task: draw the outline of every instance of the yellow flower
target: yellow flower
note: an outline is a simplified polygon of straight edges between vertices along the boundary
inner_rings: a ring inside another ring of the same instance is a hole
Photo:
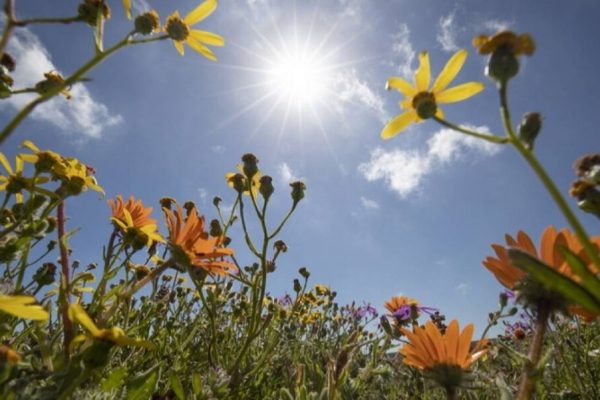
[[[447,89],[448,86],[460,71],[467,57],[467,50],[461,49],[452,56],[430,88],[431,76],[428,52],[420,52],[419,57],[420,64],[415,74],[414,85],[399,77],[393,77],[389,78],[386,85],[387,89],[396,89],[407,97],[400,104],[401,108],[407,111],[395,117],[383,128],[380,136],[384,139],[392,138],[412,124],[433,117],[444,119],[444,114],[437,104],[452,103],[462,101],[478,93],[484,89],[484,84],[477,82],[469,82]]]
[[[113,200],[107,200],[112,210],[112,216],[111,220],[126,234],[132,234],[132,238],[141,237],[147,246],[151,246],[153,242],[164,242],[163,238],[157,231],[157,223],[155,219],[149,218],[152,211],[152,207],[144,207],[142,201],[131,196],[127,202],[123,202],[123,196],[119,195]]]
[[[50,150],[41,151],[34,143],[29,140],[25,140],[21,145],[32,151],[35,154],[30,154],[22,153],[18,155],[23,161],[28,162],[34,164],[37,172],[49,172],[53,170],[59,163],[63,162],[63,157],[59,154]]]
[[[99,329],[80,304],[74,303],[69,306],[68,313],[69,319],[80,324],[87,329],[88,333],[79,335],[74,338],[69,346],[73,347],[78,343],[79,343],[89,339],[94,340],[110,342],[119,346],[140,346],[148,348],[152,348],[155,347],[153,343],[149,341],[127,337],[122,329],[118,327]]]
[[[129,20],[131,20],[132,16],[132,5],[131,0],[123,0],[122,3],[123,3],[123,7],[125,11],[126,15]]]
[[[98,185],[93,173],[93,169],[82,163],[78,160],[74,158],[64,158],[62,163],[61,163],[55,167],[54,174],[64,181],[72,194],[78,194],[83,191],[85,191],[89,188],[104,195],[104,190]]]
[[[250,190],[248,190],[247,178],[244,174],[242,164],[238,164],[237,167],[239,173],[234,173],[230,172],[225,174],[226,181],[229,187],[236,188],[236,180],[241,174],[241,183],[244,188],[242,192],[243,195],[250,195],[250,191],[252,192],[252,196],[255,198],[257,197],[260,186],[260,182],[262,175],[260,171],[255,173],[251,180]]]
[[[474,328],[472,324],[467,325],[463,331],[459,334],[459,325],[457,321],[453,319],[443,335],[432,321],[427,322],[424,327],[416,327],[413,333],[407,329],[401,329],[410,342],[399,351],[404,357],[403,362],[408,365],[427,370],[440,365],[456,366],[462,369],[467,369],[475,361],[485,354],[485,350],[470,352],[471,339]],[[486,342],[480,342],[476,345],[475,349],[481,348]]]
[[[535,50],[535,44],[532,38],[529,34],[524,34],[518,35],[511,31],[501,31],[492,36],[480,35],[473,39],[473,46],[477,48],[480,54],[489,54],[497,50],[502,47],[506,47],[510,52],[512,54],[516,56],[523,54],[528,55],[532,55]]]
[[[12,296],[0,295],[0,311],[25,319],[36,320],[47,320],[49,316],[48,312],[40,305],[34,304],[36,301],[34,297],[28,296]]]
[[[184,43],[187,43],[191,48],[212,61],[217,61],[216,57],[206,45],[217,46],[224,46],[224,39],[219,35],[206,31],[191,29],[191,26],[200,22],[210,15],[217,7],[217,0],[206,0],[189,13],[182,19],[178,11],[176,11],[167,18],[164,29],[167,34],[173,41],[174,46],[181,55],[184,55]]]

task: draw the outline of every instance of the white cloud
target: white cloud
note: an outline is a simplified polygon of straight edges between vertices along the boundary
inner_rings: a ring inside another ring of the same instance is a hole
[[[285,183],[290,183],[295,181],[302,180],[301,179],[297,177],[287,163],[283,162],[285,163],[280,164],[279,167],[280,176],[281,180]]]
[[[390,118],[384,110],[384,102],[381,96],[370,88],[366,82],[360,80],[355,69],[343,72],[337,75],[335,81],[336,99],[340,102],[334,106],[337,111],[343,114],[345,110],[344,105],[350,102],[356,102],[375,113],[380,121],[385,122]]]
[[[471,286],[466,283],[459,283],[454,289],[463,295],[466,295],[468,292]]]
[[[207,198],[208,196],[208,192],[203,188],[199,188],[198,191],[199,196],[202,202],[202,203],[206,203]]]
[[[513,24],[512,22],[508,21],[493,19],[491,20],[487,20],[482,23],[483,28],[487,31],[490,31],[486,33],[494,33],[498,31],[501,31],[510,29]]]
[[[369,181],[383,180],[390,190],[394,191],[403,199],[420,190],[425,178],[433,173],[439,168],[473,154],[479,154],[487,156],[492,156],[500,150],[499,146],[447,129],[442,129],[436,133],[427,141],[425,150],[412,149],[404,150],[398,148],[387,151],[381,148],[377,148],[371,152],[371,159],[367,162],[359,164],[358,171]],[[476,127],[468,126],[469,128],[483,132],[489,132],[488,127]]]
[[[85,86],[80,83],[71,88],[72,100],[67,100],[61,95],[39,106],[31,113],[31,118],[47,122],[52,124],[67,132],[76,132],[84,136],[98,138],[105,128],[119,124],[122,120],[121,115],[112,115],[105,105],[94,100]],[[8,51],[17,61],[17,67],[13,75],[16,88],[32,87],[43,78],[44,73],[57,70],[56,66],[52,63],[50,55],[36,35],[26,29],[20,29],[11,39],[8,46]],[[0,108],[5,109],[9,108],[19,110],[37,96],[32,94],[19,94],[0,101]]]
[[[398,69],[402,77],[408,77],[412,75],[413,71],[412,65],[416,55],[416,53],[410,41],[410,30],[406,24],[401,24],[398,31],[392,35],[393,44],[392,49],[393,53],[398,57]]]
[[[458,28],[455,22],[455,11],[446,16],[442,16],[439,21],[438,32],[436,38],[442,47],[443,50],[449,52],[453,52],[459,49],[457,42]]]
[[[211,151],[216,154],[223,154],[225,151],[225,147],[221,145],[215,145],[210,147]]]
[[[363,2],[360,0],[338,0],[338,1],[342,7],[342,11],[341,16],[344,17],[349,17],[354,19],[359,20],[361,16],[361,10]]]
[[[361,196],[360,199],[362,206],[366,209],[375,210],[380,208],[380,206],[378,202],[372,199],[367,198],[363,196]]]

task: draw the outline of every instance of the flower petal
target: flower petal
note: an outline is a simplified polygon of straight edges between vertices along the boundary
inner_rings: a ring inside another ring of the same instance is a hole
[[[192,38],[187,40],[187,44],[193,49],[205,57],[213,61],[217,61],[217,59],[210,49],[201,43],[197,41]]]
[[[436,79],[431,89],[431,92],[436,93],[444,90],[456,76],[460,71],[466,59],[468,53],[465,49],[461,49],[454,54],[449,60],[439,75]]]
[[[81,305],[77,303],[74,303],[69,306],[68,311],[68,316],[71,321],[76,321],[82,325],[90,332],[92,336],[96,337],[100,336],[101,332],[93,321],[86,312]]]
[[[390,88],[398,90],[399,92],[403,94],[407,97],[412,97],[418,93],[418,89],[405,80],[399,77],[390,77],[386,83],[386,90],[389,90]]]
[[[458,102],[466,99],[480,92],[484,89],[483,83],[477,82],[467,82],[469,83],[462,84],[446,90],[434,96],[437,103],[449,103]]]
[[[40,150],[33,142],[29,140],[25,140],[21,145],[22,147],[26,147],[27,148],[35,153],[41,152],[40,151]]]
[[[2,153],[0,153],[0,162],[7,172],[12,175],[13,174],[13,170],[8,160],[4,154]]]
[[[423,51],[423,52],[419,53],[419,58],[420,64],[418,69],[415,74],[415,81],[416,87],[419,92],[427,91],[430,83],[431,78],[429,56],[427,51]]]
[[[132,7],[131,0],[123,0],[123,6],[124,8],[128,19],[131,20],[132,16]]]
[[[383,129],[381,133],[381,138],[385,139],[389,139],[395,136],[407,128],[410,124],[415,122],[417,120],[417,116],[416,111],[412,110],[406,112],[397,116],[390,121],[386,125]]]
[[[217,5],[217,0],[207,0],[201,4],[189,13],[188,13],[184,19],[184,22],[188,25],[193,25],[201,21],[210,15],[216,9]]]
[[[225,46],[225,41],[223,37],[217,34],[210,32],[199,30],[190,30],[190,36],[198,41],[208,45],[215,46]]]
[[[173,40],[173,43],[176,49],[182,57],[184,54],[184,47],[182,42]]]

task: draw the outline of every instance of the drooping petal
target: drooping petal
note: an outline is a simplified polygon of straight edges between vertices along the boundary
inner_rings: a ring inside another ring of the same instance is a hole
[[[74,303],[69,306],[68,311],[68,316],[71,321],[76,321],[85,327],[89,331],[92,336],[97,337],[101,337],[101,332],[93,321],[86,312],[81,305],[77,303]]]
[[[418,92],[417,88],[405,80],[399,77],[390,77],[386,83],[386,89],[392,88],[397,90],[401,93],[407,97],[414,97]]]
[[[420,64],[415,74],[415,81],[416,87],[419,92],[427,91],[430,83],[431,78],[430,65],[428,51],[424,51],[419,54],[419,60]]]
[[[435,99],[437,103],[452,103],[464,100],[482,91],[485,87],[483,83],[477,82],[470,82],[453,87],[435,95]]]
[[[35,320],[46,320],[50,317],[48,313],[42,306],[34,304],[35,300],[32,296],[0,296],[0,310],[20,318]]]
[[[193,25],[201,21],[210,15],[216,9],[217,5],[217,0],[208,0],[202,3],[189,13],[188,13],[184,19],[184,22],[188,25]]]
[[[383,129],[381,133],[381,138],[385,139],[389,139],[395,136],[404,130],[412,123],[416,122],[417,118],[416,111],[410,110],[406,112],[397,116],[390,121],[386,125]]]
[[[190,30],[190,36],[196,40],[208,45],[215,46],[225,46],[225,41],[223,37],[217,34],[210,32],[199,30]]]
[[[33,142],[29,140],[26,140],[20,145],[27,148],[35,153],[41,152],[40,151],[40,150]]]
[[[184,47],[182,42],[173,40],[173,43],[176,49],[182,57],[184,54]]]
[[[465,49],[461,49],[454,54],[449,60],[446,64],[441,72],[436,79],[431,89],[434,94],[443,91],[447,87],[460,71],[466,59],[468,53]]]
[[[187,44],[193,49],[205,57],[213,61],[217,61],[217,59],[210,49],[201,43],[192,38],[187,40]]]
[[[131,0],[123,0],[123,6],[126,13],[128,19],[131,20],[132,16],[132,7]]]

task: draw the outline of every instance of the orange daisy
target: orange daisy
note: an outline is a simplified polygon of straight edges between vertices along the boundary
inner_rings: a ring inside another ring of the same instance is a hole
[[[540,240],[539,253],[530,237],[523,231],[518,231],[516,239],[509,235],[505,235],[507,246],[496,244],[491,245],[498,258],[488,257],[483,261],[483,265],[492,272],[501,284],[512,291],[520,281],[526,278],[527,274],[512,264],[508,254],[508,247],[520,249],[537,258],[544,263],[574,281],[578,282],[582,279],[573,273],[569,265],[564,258],[560,249],[566,247],[581,259],[593,273],[598,273],[597,269],[590,260],[576,235],[566,228],[558,232],[552,225],[544,230]],[[577,306],[572,306],[570,310],[588,320],[593,319],[592,314]],[[600,235],[589,239],[600,249]]]
[[[431,369],[441,365],[457,367],[461,369],[468,369],[472,363],[485,354],[486,350],[475,351],[485,346],[485,341],[479,342],[475,347],[474,352],[470,350],[471,340],[474,328],[472,324],[467,325],[461,333],[459,330],[459,325],[457,320],[452,320],[449,325],[444,334],[442,334],[436,325],[429,320],[424,327],[416,327],[412,332],[407,329],[402,329],[402,331],[409,341],[399,352],[404,356],[403,362],[408,365],[424,370]]]
[[[237,272],[237,267],[233,264],[222,259],[235,253],[231,248],[221,247],[225,236],[211,237],[205,230],[205,222],[204,217],[200,216],[195,208],[190,208],[186,219],[182,207],[177,204],[175,211],[163,207],[163,209],[169,233],[169,238],[168,242],[174,257],[179,262],[185,265],[201,268],[208,272],[223,276],[228,273]]]
[[[142,201],[131,196],[126,203],[120,194],[115,199],[107,200],[112,210],[112,216],[111,220],[126,234],[130,234],[134,237],[141,237],[147,246],[151,246],[153,242],[164,242],[163,238],[157,231],[157,221],[150,216],[152,212],[152,207],[145,207]]]

